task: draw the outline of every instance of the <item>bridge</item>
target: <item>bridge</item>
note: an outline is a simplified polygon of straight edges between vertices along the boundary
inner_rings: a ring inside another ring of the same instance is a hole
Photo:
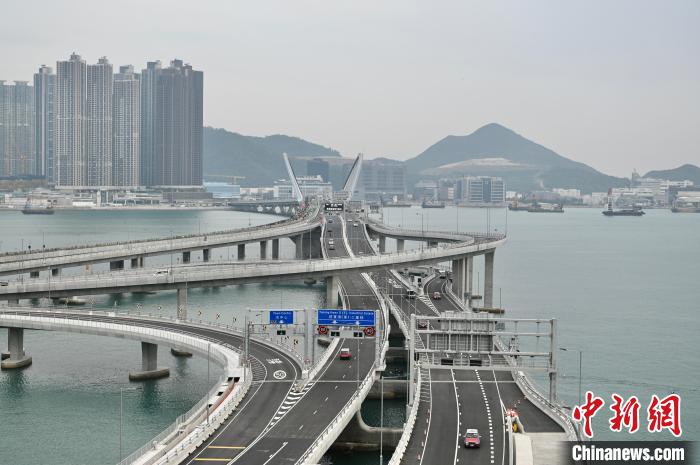
[[[536,329],[528,333],[517,328],[532,321],[482,317],[471,310],[474,256],[484,255],[484,307],[492,307],[495,249],[506,241],[504,235],[410,230],[391,227],[352,213],[327,214],[314,201],[292,219],[249,229],[0,255],[0,274],[29,274],[32,279],[6,282],[0,288],[0,298],[11,305],[0,312],[0,326],[9,327],[8,353],[3,368],[12,369],[32,363],[23,345],[24,328],[76,331],[132,337],[142,343],[143,363],[133,380],[168,375],[158,368],[157,345],[170,345],[174,355],[201,352],[204,343],[216,346],[225,376],[191,413],[119,464],[194,463],[294,464],[317,463],[333,443],[361,439],[373,447],[395,449],[390,463],[430,464],[466,461],[489,464],[531,463],[533,455],[546,456],[550,444],[577,434],[556,401],[556,362],[553,350],[525,351],[518,346],[519,338],[531,335],[556,341],[556,321],[535,319]],[[318,327],[305,315],[304,354],[257,333],[247,322],[244,329],[192,321],[187,314],[187,289],[299,279],[325,279],[327,308],[378,309],[377,337],[333,337],[323,355],[314,361],[307,349],[317,343]],[[20,300],[122,292],[159,291],[177,289],[177,316],[173,319],[95,312],[73,312],[16,307]],[[387,354],[409,361],[406,422],[402,430],[367,428],[359,413],[362,403],[381,379]],[[467,455],[459,446],[465,428],[474,426],[482,433],[483,448]],[[163,268],[145,268],[144,257],[182,252],[182,264]],[[418,287],[402,271],[412,268],[434,270],[440,264],[449,263],[449,280],[445,272],[434,273]],[[73,276],[61,275],[61,268],[110,262],[110,271]],[[538,393],[524,373],[536,369],[550,376],[549,399]],[[211,261],[211,248],[237,246],[237,261]],[[289,238],[296,244],[295,260],[279,260],[279,238]],[[245,261],[245,246],[252,243],[260,245],[260,261]],[[354,353],[350,362],[338,359],[339,350],[349,347]],[[358,176],[350,173],[346,198],[350,198]],[[396,252],[386,254],[386,238],[396,240]],[[419,241],[426,246],[406,251],[405,241]],[[202,250],[202,263],[191,263],[191,252]],[[272,259],[268,260],[267,245],[272,240]],[[439,300],[429,298],[436,291],[445,297]],[[281,365],[269,366],[271,360],[282,360]],[[389,337],[399,345],[389,348]],[[513,434],[514,422],[522,434]],[[517,418],[508,412],[517,408]],[[232,354],[227,360],[219,352]]]

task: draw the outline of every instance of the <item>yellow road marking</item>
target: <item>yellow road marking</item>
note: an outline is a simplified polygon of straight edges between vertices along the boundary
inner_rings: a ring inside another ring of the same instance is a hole
[[[224,459],[226,458],[196,458],[193,460],[198,461],[211,461],[224,462],[228,462],[232,460],[232,458]]]

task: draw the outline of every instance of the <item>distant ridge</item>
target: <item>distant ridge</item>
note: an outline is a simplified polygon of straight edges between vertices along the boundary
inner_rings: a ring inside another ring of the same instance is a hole
[[[448,136],[437,142],[420,154],[406,162],[407,170],[413,180],[422,177],[439,177],[469,175],[491,175],[500,176],[505,179],[508,190],[526,191],[547,188],[576,188],[585,193],[596,191],[604,191],[611,187],[619,187],[628,185],[627,179],[608,176],[585,164],[571,160],[539,144],[532,141],[497,123],[490,123],[467,135],[461,136]],[[464,163],[470,160],[479,160],[477,162]]]
[[[262,137],[247,136],[221,129],[204,127],[204,175],[205,181],[225,181],[217,176],[246,176],[240,183],[245,186],[272,185],[274,181],[287,176],[282,159],[282,153],[286,152],[290,157],[307,156],[329,156],[336,157],[340,156],[338,151],[294,137],[283,135],[274,135]]]
[[[696,185],[700,185],[700,167],[690,164],[685,164],[676,168],[667,170],[658,170],[650,171],[644,175],[644,177],[660,179],[665,179],[675,181],[691,180]]]

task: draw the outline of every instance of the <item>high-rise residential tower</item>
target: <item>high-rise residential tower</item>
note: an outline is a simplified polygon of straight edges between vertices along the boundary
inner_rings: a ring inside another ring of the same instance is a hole
[[[142,70],[140,82],[141,94],[141,146],[140,161],[141,165],[140,178],[141,185],[153,186],[153,173],[155,153],[155,119],[158,74],[161,69],[161,61],[155,61],[153,62],[147,62],[146,68]]]
[[[165,187],[202,186],[203,118],[203,73],[192,69],[190,65],[185,64],[180,60],[173,60],[169,67],[157,71],[155,117],[155,152],[153,156],[151,185]]]
[[[87,186],[112,186],[112,124],[113,110],[112,106],[113,90],[113,68],[106,57],[101,57],[96,64],[87,66],[86,123]]]
[[[38,73],[34,73],[35,139],[35,170],[37,175],[44,175],[49,182],[54,182],[54,173],[53,169],[54,157],[54,102],[55,76],[51,67],[43,65],[39,69]]]
[[[15,81],[14,85],[6,85],[4,81],[0,81],[0,176],[35,175],[34,130],[34,97],[33,88],[25,81]]]
[[[86,89],[86,62],[78,55],[73,53],[68,61],[57,61],[54,110],[55,115],[54,148],[54,181],[57,186],[84,186],[88,185],[87,168],[87,159],[85,151],[85,119],[87,108]]]
[[[141,122],[141,95],[139,75],[134,73],[134,66],[122,66],[119,73],[114,75],[113,92],[113,116],[112,120],[113,136],[112,149],[113,153],[112,172],[112,186],[135,187],[140,185]]]

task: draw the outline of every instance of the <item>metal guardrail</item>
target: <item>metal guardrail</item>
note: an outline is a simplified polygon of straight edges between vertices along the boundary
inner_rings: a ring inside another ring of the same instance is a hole
[[[484,240],[482,239],[505,238],[505,234],[477,232],[459,232],[449,231],[427,230],[419,230],[400,228],[388,225],[374,219],[368,218],[367,223],[370,228],[378,232],[384,232],[388,235],[414,237],[422,240],[439,239],[448,239],[458,241],[463,241],[471,239]]]
[[[563,412],[560,406],[553,404],[543,395],[539,391],[528,377],[521,371],[517,371],[514,375],[514,379],[518,386],[528,399],[563,428],[570,440],[578,440],[578,434],[576,429],[568,415]],[[501,351],[507,347],[499,338],[495,338],[495,343]],[[518,368],[514,366],[514,371]]]
[[[145,460],[139,458],[130,462],[121,461],[118,465],[129,465],[137,463],[141,465],[154,464],[175,463],[179,463],[187,456],[198,447],[217,430],[239,404],[247,393],[252,383],[252,374],[248,368],[245,373],[243,383],[238,385],[239,389],[234,386],[233,390],[236,391],[233,395],[226,398],[224,402],[214,412],[209,415],[208,423],[202,424],[180,441],[169,451],[159,458],[155,457],[151,458],[145,457]],[[204,411],[208,398],[205,397],[203,405],[198,405],[189,410],[201,417]],[[177,428],[170,433],[171,435],[179,430]],[[140,457],[149,451],[145,450]],[[148,447],[147,443],[142,449]],[[131,455],[136,455],[137,451]],[[167,433],[164,438],[168,436]]]
[[[420,402],[420,395],[418,395],[414,398],[414,402],[408,417],[403,426],[403,433],[395,449],[389,462],[389,465],[398,465],[402,460],[414,429]],[[422,385],[422,375],[420,370],[418,370],[418,378],[415,392],[420,392]]]

